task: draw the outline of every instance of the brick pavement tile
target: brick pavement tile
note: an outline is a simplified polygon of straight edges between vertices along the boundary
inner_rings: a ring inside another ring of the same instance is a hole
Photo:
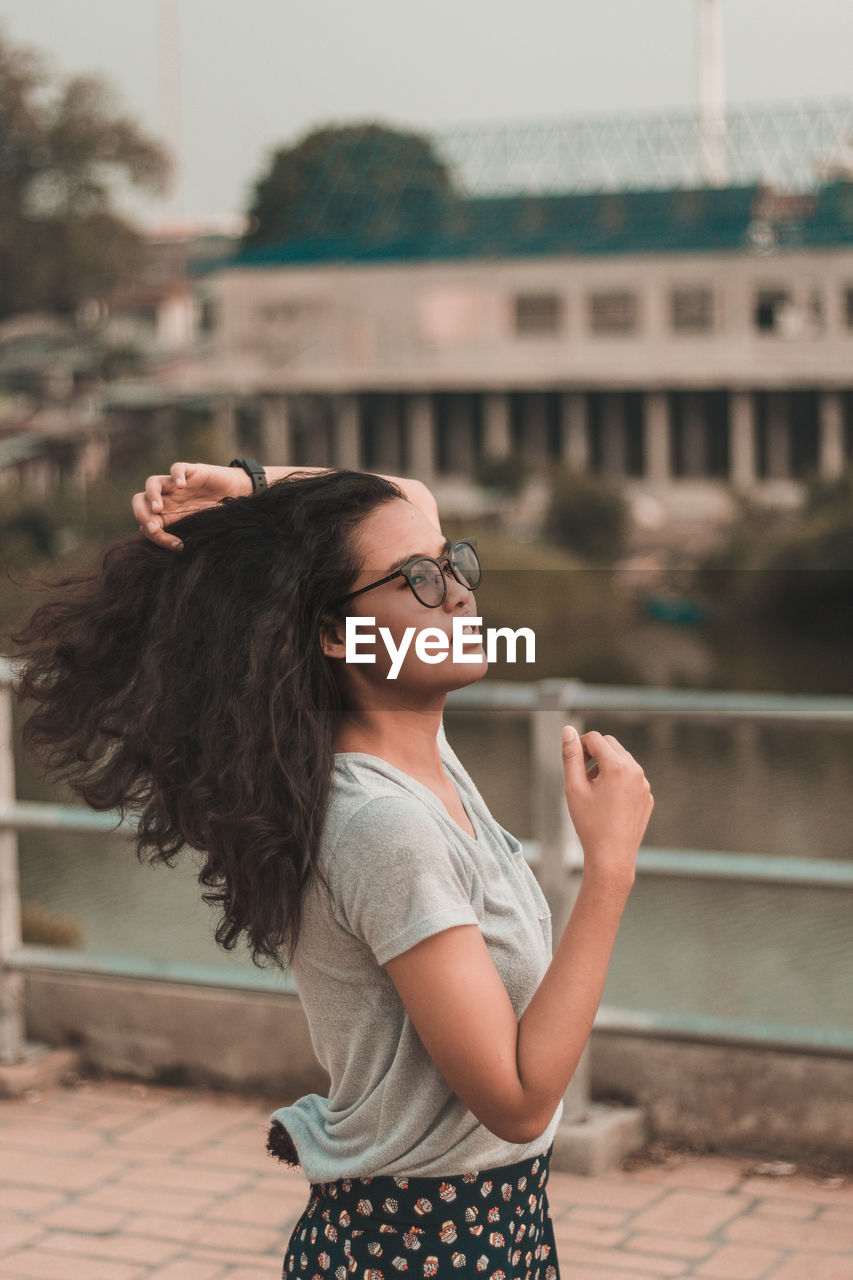
[[[254,1252],[246,1253],[240,1250],[224,1249],[207,1249],[197,1245],[185,1256],[207,1262],[218,1262],[220,1266],[235,1266],[256,1267],[264,1265],[271,1269],[273,1276],[280,1276],[285,1249],[268,1250],[262,1256]],[[330,1277],[323,1280],[331,1280]]]
[[[82,1232],[92,1235],[114,1233],[127,1219],[127,1212],[109,1211],[86,1205],[76,1201],[69,1201],[48,1212],[40,1214],[40,1222],[46,1227]]]
[[[169,1190],[161,1191],[156,1187],[142,1188],[126,1185],[108,1185],[91,1190],[80,1202],[95,1207],[133,1210],[140,1213],[161,1213],[169,1216],[182,1217],[197,1216],[212,1209],[216,1200],[207,1195],[197,1195],[182,1191]]]
[[[182,1258],[151,1271],[145,1280],[219,1280],[227,1274],[224,1270],[221,1263],[208,1260],[186,1258]],[[273,1280],[268,1274],[263,1280]]]
[[[60,1191],[52,1191],[12,1185],[3,1186],[1,1193],[3,1204],[7,1209],[13,1209],[21,1213],[30,1214],[42,1213],[65,1202],[66,1198],[65,1194]]]
[[[42,1247],[56,1253],[83,1254],[91,1257],[117,1259],[126,1262],[152,1265],[161,1263],[176,1256],[175,1242],[154,1240],[149,1237],[139,1237],[128,1231],[107,1235],[81,1235],[69,1232],[56,1231],[46,1235],[41,1243]]]
[[[695,1275],[722,1280],[760,1280],[771,1273],[770,1269],[782,1259],[783,1255],[779,1250],[748,1246],[724,1246],[714,1252],[713,1256],[695,1268]]]
[[[757,1215],[776,1218],[781,1217],[788,1220],[795,1219],[808,1219],[816,1217],[820,1211],[820,1205],[806,1201],[787,1200],[775,1199],[763,1199],[756,1204],[752,1212]]]
[[[167,1218],[160,1215],[142,1215],[133,1219],[132,1228],[134,1235],[152,1237],[210,1249],[222,1248],[249,1253],[277,1252],[282,1244],[282,1231],[268,1227],[264,1228],[244,1223],[219,1222],[208,1219],[185,1219]]]
[[[617,1227],[628,1222],[630,1215],[629,1211],[616,1209],[607,1209],[583,1206],[569,1211],[568,1215],[563,1215],[561,1221],[567,1220],[593,1224],[605,1227]]]
[[[853,1280],[853,1258],[833,1257],[822,1254],[800,1252],[783,1262],[779,1268],[772,1273],[772,1280]]]
[[[631,1171],[631,1177],[639,1182],[676,1187],[715,1191],[726,1191],[738,1187],[751,1163],[740,1158],[703,1156],[699,1157],[687,1157],[677,1163],[671,1165],[636,1169]]]
[[[727,1241],[748,1242],[786,1249],[805,1249],[840,1253],[853,1252],[853,1225],[844,1226],[822,1223],[813,1220],[788,1222],[783,1219],[759,1218],[751,1215],[727,1225],[724,1233]]]
[[[687,1274],[685,1261],[670,1257],[636,1254],[629,1254],[623,1251],[604,1249],[596,1250],[583,1245],[558,1243],[558,1254],[561,1272],[569,1275],[598,1280],[598,1272],[593,1267],[609,1268],[618,1273],[622,1268],[629,1268],[647,1280],[652,1276],[656,1280],[667,1280]]]
[[[247,1223],[224,1223],[206,1222],[200,1225],[200,1232],[194,1239],[209,1248],[218,1248],[246,1253],[276,1253],[282,1246],[282,1233],[276,1230],[260,1228]]]
[[[778,1178],[756,1177],[746,1179],[739,1189],[744,1194],[763,1198],[798,1199],[811,1202],[819,1202],[828,1206],[837,1205],[853,1205],[853,1182],[848,1181],[841,1187],[830,1187],[795,1175],[782,1179]]]
[[[849,1207],[841,1206],[832,1206],[825,1208],[818,1208],[816,1215],[818,1221],[844,1226],[853,1224],[853,1206]]]
[[[606,1227],[599,1225],[580,1222],[573,1218],[562,1218],[559,1223],[554,1225],[556,1241],[577,1242],[613,1248],[618,1247],[625,1237],[625,1227],[618,1228]]]
[[[568,1280],[668,1280],[662,1275],[657,1276],[647,1271],[641,1272],[625,1269],[621,1265],[617,1271],[609,1267],[600,1267],[596,1265],[586,1265],[583,1272],[567,1272],[567,1260],[560,1258],[561,1274]],[[268,1280],[276,1280],[276,1278],[268,1278]]]
[[[633,1250],[663,1254],[671,1254],[677,1257],[688,1258],[704,1258],[717,1246],[709,1241],[672,1234],[641,1233],[627,1238],[624,1248],[628,1251]]]
[[[5,1254],[10,1253],[34,1242],[45,1234],[43,1228],[40,1224],[20,1221],[4,1221],[0,1229],[0,1259]]]
[[[605,1175],[592,1179],[564,1173],[549,1175],[547,1186],[548,1199],[554,1218],[579,1205],[598,1206],[605,1208],[623,1208],[627,1210],[638,1210],[661,1198],[661,1189],[654,1185],[641,1185],[624,1176]]]
[[[307,1206],[308,1198],[307,1194],[296,1197],[283,1194],[272,1195],[253,1191],[218,1202],[210,1211],[217,1221],[227,1221],[254,1224],[275,1230],[284,1230],[288,1222],[292,1222],[294,1214],[298,1217]]]
[[[750,1207],[751,1202],[747,1197],[733,1193],[702,1192],[692,1191],[671,1191],[657,1204],[636,1215],[631,1224],[634,1230],[669,1231],[688,1235],[701,1236],[716,1230],[723,1224]]]
[[[251,1180],[251,1175],[242,1169],[211,1169],[194,1165],[187,1165],[181,1160],[174,1160],[170,1162],[148,1161],[124,1173],[120,1180],[120,1185],[155,1185],[163,1189],[170,1188],[215,1194],[237,1193],[243,1190]]]
[[[89,1256],[74,1257],[67,1254],[59,1254],[38,1248],[31,1248],[8,1256],[3,1259],[3,1280],[148,1280],[150,1272],[147,1268],[121,1263],[113,1259],[101,1259]]]
[[[40,1118],[34,1122],[19,1122],[2,1125],[3,1147],[28,1150],[69,1153],[75,1154],[90,1153],[99,1148],[103,1149],[103,1140],[100,1134],[79,1126],[61,1126]]]
[[[118,1161],[108,1158],[85,1156],[78,1158],[71,1156],[53,1156],[39,1152],[17,1152],[14,1160],[5,1162],[0,1167],[0,1183],[59,1188],[68,1191],[81,1191],[106,1181],[121,1172],[122,1166]]]

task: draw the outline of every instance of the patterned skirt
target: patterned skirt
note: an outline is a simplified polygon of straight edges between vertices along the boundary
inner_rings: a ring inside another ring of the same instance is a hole
[[[504,1166],[443,1177],[366,1176],[310,1185],[309,1202],[293,1230],[284,1259],[281,1280],[393,1280],[397,1277],[481,1277],[485,1280],[559,1280],[559,1269],[546,1190],[552,1147],[542,1155]]]

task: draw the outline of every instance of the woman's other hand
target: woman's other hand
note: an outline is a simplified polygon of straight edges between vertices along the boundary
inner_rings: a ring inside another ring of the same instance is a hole
[[[183,545],[179,538],[165,532],[165,526],[185,516],[214,504],[228,496],[246,496],[252,492],[251,479],[243,469],[199,463],[174,462],[168,475],[151,475],[146,479],[144,491],[133,495],[132,509],[141,533],[159,545],[173,549],[180,549]]]
[[[567,727],[563,730],[562,748],[565,777],[565,794],[570,815],[584,853],[584,877],[598,878],[613,884],[630,886],[634,881],[636,856],[654,806],[654,799],[642,767],[614,736],[591,731],[579,736]],[[587,771],[585,757],[594,758],[595,764]]]

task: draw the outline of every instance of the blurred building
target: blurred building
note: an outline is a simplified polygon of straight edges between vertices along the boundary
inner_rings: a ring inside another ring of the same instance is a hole
[[[477,197],[460,202],[449,224],[404,244],[373,243],[368,236],[280,244],[232,260],[207,282],[214,296],[212,380],[220,396],[220,426],[226,451],[251,445],[268,461],[372,467],[421,475],[470,474],[482,457],[514,454],[541,464],[560,462],[661,487],[695,477],[745,488],[801,480],[813,471],[831,477],[853,460],[853,183],[838,178],[805,193],[782,193],[762,184],[687,189]]]

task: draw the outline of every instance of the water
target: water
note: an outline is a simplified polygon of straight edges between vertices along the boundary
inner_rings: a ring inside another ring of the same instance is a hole
[[[853,948],[850,943],[851,895],[847,890],[651,875],[637,879],[624,915],[605,987],[604,1003],[629,1010],[704,1017],[747,1029],[755,1023],[788,1029],[832,1030],[853,1038]],[[646,722],[627,723],[612,714],[595,716],[585,725],[616,736],[643,765],[657,801],[643,842],[647,846],[846,860],[853,856],[853,790],[849,783],[853,728],[796,728],[780,725],[710,725],[657,716]],[[244,945],[227,954],[213,942],[217,914],[201,900],[196,875],[201,856],[187,851],[175,868],[138,862],[132,842],[122,838],[33,832],[20,835],[21,898],[72,918],[83,928],[82,950],[90,957],[141,957],[169,972],[174,965],[204,971],[211,979],[251,981],[259,976]],[[522,838],[531,836],[528,725],[523,715],[447,711],[447,735],[498,820]],[[18,795],[24,799],[74,801],[68,790],[37,780],[29,760],[19,758]],[[266,981],[284,982],[274,971],[265,970]]]

